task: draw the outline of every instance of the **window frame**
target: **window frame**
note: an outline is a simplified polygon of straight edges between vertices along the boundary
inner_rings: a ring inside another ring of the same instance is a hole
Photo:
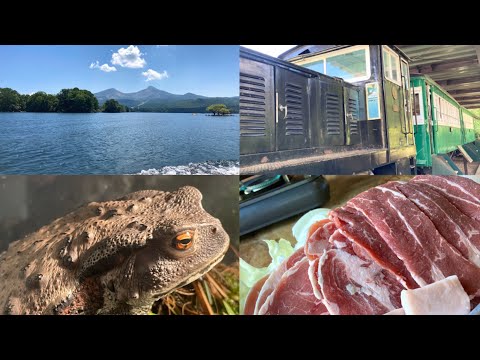
[[[382,45],[382,52],[381,54],[383,62],[383,74],[385,78],[386,79],[395,84],[399,86],[402,86],[401,81],[401,64],[400,66],[401,59],[399,54],[398,54],[389,47],[384,45]],[[393,77],[391,77],[391,71],[392,67],[391,62],[391,57],[392,55],[397,59],[396,66],[398,80],[393,79]],[[388,60],[388,61],[390,69],[390,73],[387,73],[387,68],[386,66],[387,62],[384,55],[384,50],[388,55],[389,53]]]
[[[465,129],[469,129],[473,130],[474,128],[474,117],[469,114],[465,112],[462,112],[462,117]],[[468,125],[471,125],[471,127],[467,127],[466,120],[468,120]]]
[[[421,86],[411,87],[413,96],[418,95],[418,99],[419,99],[418,103],[419,109],[419,114],[416,114],[416,108],[415,110],[413,103],[412,106],[413,110],[412,112],[413,120],[415,123],[415,125],[425,125],[425,121],[424,106],[423,101],[424,103],[423,94],[423,87]],[[417,105],[417,103],[415,100],[415,105]]]
[[[345,48],[329,52],[300,59],[293,62],[295,64],[300,66],[307,67],[305,65],[323,60],[323,66],[324,70],[323,74],[329,76],[333,76],[326,72],[327,63],[327,59],[335,56],[342,55],[350,53],[361,50],[365,50],[366,74],[360,77],[348,78],[350,79],[342,78],[346,82],[352,83],[369,80],[371,77],[371,66],[370,45],[356,45]]]
[[[444,126],[454,128],[461,128],[460,110],[457,106],[453,104],[443,96],[441,94],[434,92],[433,97],[434,95],[434,101],[435,111],[438,112],[439,118],[436,117],[437,125],[440,126]],[[438,109],[435,103],[438,98]]]

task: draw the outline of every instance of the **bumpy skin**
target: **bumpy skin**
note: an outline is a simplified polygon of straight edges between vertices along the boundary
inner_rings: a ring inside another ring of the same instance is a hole
[[[229,239],[219,220],[207,213],[201,206],[202,195],[195,187],[181,187],[176,192],[141,191],[130,194],[118,200],[101,203],[91,203],[59,219],[18,241],[11,243],[7,251],[0,255],[0,313],[11,314],[49,314],[62,313],[72,302],[81,303],[79,313],[94,314],[147,313],[154,301],[200,277],[222,259],[229,246]],[[185,230],[195,233],[192,246],[186,250],[177,250],[173,243],[177,234]]]

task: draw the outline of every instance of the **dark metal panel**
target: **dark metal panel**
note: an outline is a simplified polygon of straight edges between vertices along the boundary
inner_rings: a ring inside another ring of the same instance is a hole
[[[275,104],[274,99],[274,70],[273,66],[251,60],[240,58],[240,148],[242,154],[271,151],[275,150],[275,112],[274,108]]]
[[[277,134],[277,150],[285,150],[303,148],[309,147],[309,125],[310,121],[309,100],[309,78],[298,73],[281,68],[276,67],[276,90],[278,95],[276,132]]]
[[[328,80],[323,78],[318,80],[321,88],[319,101],[321,105],[319,110],[321,111],[324,121],[321,125],[321,137],[320,144],[321,146],[332,145],[345,145],[345,134],[344,111],[343,101],[342,82],[333,80]]]
[[[360,109],[360,101],[361,101],[359,88],[344,83],[344,92],[343,96],[344,106],[345,131],[346,137],[346,145],[350,145],[359,144],[361,140],[359,123],[361,114]]]

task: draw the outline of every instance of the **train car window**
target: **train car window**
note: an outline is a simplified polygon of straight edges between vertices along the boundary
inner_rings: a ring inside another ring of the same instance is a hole
[[[463,114],[464,126],[467,129],[474,129],[474,126],[473,117],[464,112]]]
[[[420,110],[420,95],[419,93],[415,93],[415,106],[414,115],[420,116],[421,115]]]
[[[400,60],[399,55],[387,47],[383,45],[383,52],[382,50],[383,55],[384,65],[384,74],[385,78],[398,85],[400,85]]]
[[[370,53],[369,45],[357,45],[327,53],[296,60],[293,63],[330,76],[339,77],[346,81],[351,83],[368,80],[371,76]]]
[[[348,80],[361,78],[366,76],[367,63],[366,62],[365,49],[361,49],[350,53],[335,55],[336,56],[327,57],[326,62],[326,74],[330,76],[338,77]]]
[[[459,108],[453,104],[449,101],[437,94],[434,95],[435,116],[438,124],[444,126],[455,127],[460,128],[460,115]]]
[[[441,119],[441,112],[440,97],[436,94],[434,94],[434,105],[435,111],[434,110],[435,117],[435,119],[438,123]]]
[[[302,65],[305,67],[323,74],[325,74],[325,67],[324,60],[323,59],[309,63]]]
[[[401,61],[402,73],[405,78],[405,86],[408,91],[410,88],[410,77],[409,73],[408,64],[403,60]]]
[[[424,100],[422,95],[424,90],[420,87],[416,87],[412,90],[414,91],[415,107],[413,110],[413,118],[415,122],[416,125],[423,125],[425,121],[424,120],[424,111],[423,102]]]

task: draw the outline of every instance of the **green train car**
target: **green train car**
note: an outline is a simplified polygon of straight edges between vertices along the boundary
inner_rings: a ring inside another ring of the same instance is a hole
[[[413,93],[413,117],[415,141],[417,152],[416,164],[418,168],[432,168],[432,155],[436,155],[447,154],[457,150],[459,145],[463,145],[475,141],[474,122],[475,117],[472,113],[457,103],[451,96],[429,77],[425,75],[415,75],[411,74],[411,86]]]
[[[478,119],[467,109],[463,108],[462,109],[462,116],[464,128],[463,137],[463,142],[464,144],[474,142],[475,140],[474,121]]]

